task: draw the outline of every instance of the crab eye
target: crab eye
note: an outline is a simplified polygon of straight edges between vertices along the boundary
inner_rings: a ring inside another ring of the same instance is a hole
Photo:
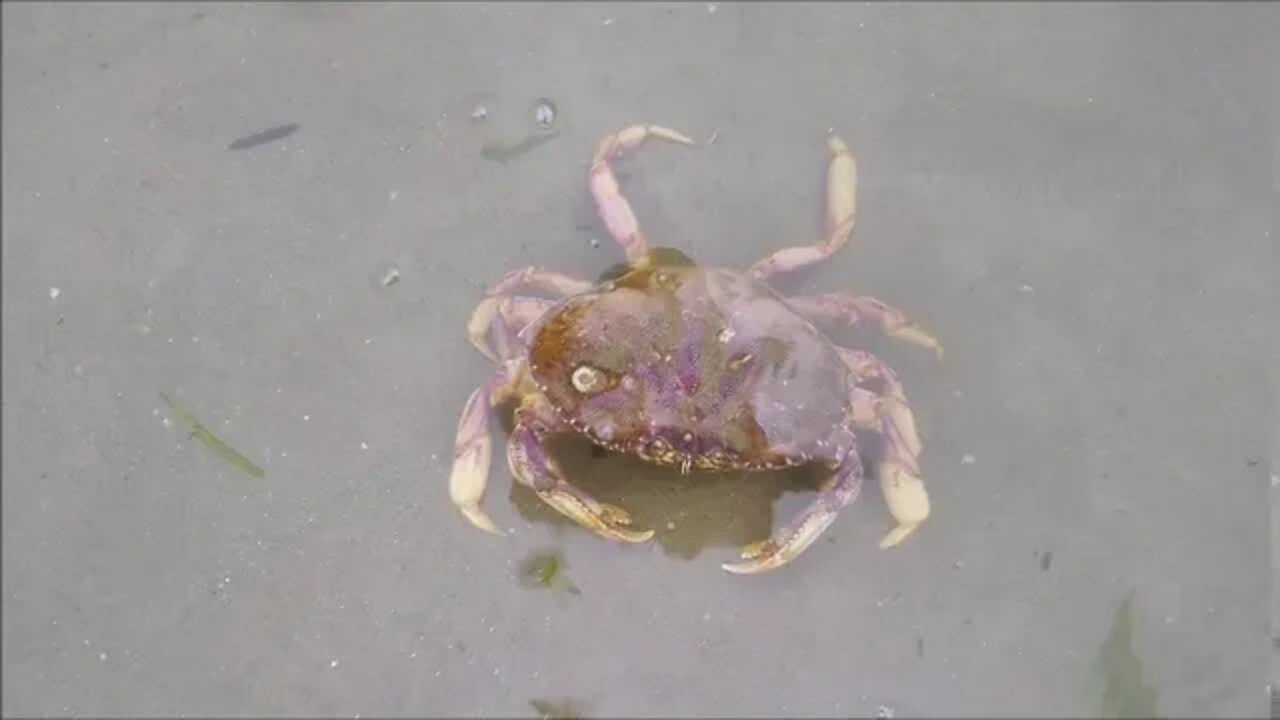
[[[592,393],[601,389],[604,383],[604,378],[602,373],[596,368],[586,365],[581,365],[574,370],[571,376],[571,381],[574,388],[581,393]]]

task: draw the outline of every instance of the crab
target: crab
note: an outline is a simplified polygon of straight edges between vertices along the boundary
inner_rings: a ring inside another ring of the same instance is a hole
[[[489,288],[467,324],[470,340],[498,369],[466,399],[457,430],[449,493],[455,506],[477,528],[505,536],[481,507],[493,452],[488,422],[495,409],[515,400],[514,425],[507,442],[507,460],[516,481],[532,489],[540,499],[593,533],[622,543],[644,543],[654,530],[636,528],[625,509],[599,501],[570,482],[546,446],[555,433],[575,433],[612,452],[635,455],[652,464],[706,471],[767,471],[818,463],[821,477],[814,501],[768,537],[743,548],[740,561],[721,565],[730,573],[749,574],[773,570],[793,561],[833,523],[839,511],[857,499],[865,471],[856,446],[856,432],[875,432],[883,438],[884,453],[875,469],[894,525],[879,543],[882,548],[897,546],[931,514],[919,463],[922,446],[904,389],[894,371],[870,353],[836,345],[821,329],[866,322],[894,338],[943,354],[940,342],[899,310],[871,297],[840,293],[785,297],[766,283],[773,276],[825,261],[850,240],[856,212],[856,164],[848,145],[834,133],[827,137],[826,237],[818,244],[779,249],[744,271],[698,265],[680,251],[649,245],[609,163],[653,138],[690,147],[697,143],[676,130],[656,125],[633,125],[608,135],[599,142],[589,169],[589,186],[600,220],[627,256],[620,273],[594,282],[534,266],[511,271]]]

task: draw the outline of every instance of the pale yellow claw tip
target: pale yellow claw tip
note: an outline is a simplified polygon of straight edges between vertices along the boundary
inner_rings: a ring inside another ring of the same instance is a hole
[[[923,482],[919,478],[889,463],[881,465],[881,488],[890,513],[897,525],[880,542],[879,546],[883,549],[894,547],[915,531],[930,515],[931,506],[928,494]]]
[[[499,305],[499,298],[489,297],[481,301],[475,308],[467,326],[468,334],[471,342],[480,352],[493,361],[498,361],[496,354],[486,345],[486,335],[498,311]]]
[[[482,530],[504,537],[508,535],[507,532],[497,527],[490,517],[477,505],[472,505],[468,506],[459,506],[459,509],[462,513],[473,525]]]
[[[758,558],[737,563],[721,563],[722,569],[728,572],[739,575],[744,575],[757,574],[775,569],[784,564],[776,555],[763,558]]]
[[[655,531],[651,529],[646,531],[627,531],[630,536],[629,541],[636,543],[641,543],[649,541],[654,536]]]
[[[899,525],[892,530],[880,541],[879,546],[882,550],[894,547],[901,543],[906,537],[916,530],[919,525]]]
[[[667,140],[688,145],[697,145],[696,141],[681,133],[673,129],[661,126],[651,126],[646,130],[652,135]]]
[[[722,563],[722,569],[733,574],[742,575],[756,574],[771,568],[764,565],[756,561],[749,561],[740,563]]]
[[[644,530],[637,530],[627,527],[633,522],[628,513],[620,508],[602,503],[600,514],[590,520],[595,531],[603,536],[619,541],[633,543],[643,543],[649,541],[655,534],[654,529]]]
[[[617,541],[637,544],[649,541],[654,536],[655,532],[653,529],[641,531],[628,529],[628,528],[612,526],[601,523],[593,523],[584,526],[605,538]]]
[[[779,550],[775,542],[770,539],[753,543],[742,548],[740,555],[743,561],[735,563],[722,563],[721,568],[728,572],[741,575],[754,574],[778,568],[785,564],[787,559]]]

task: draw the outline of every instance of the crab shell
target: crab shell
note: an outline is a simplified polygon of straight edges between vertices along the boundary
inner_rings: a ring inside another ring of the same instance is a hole
[[[716,471],[778,469],[818,460],[837,465],[854,446],[848,369],[829,340],[766,285],[729,269],[701,269],[688,262],[671,262],[669,249],[666,262],[630,270],[623,276],[561,302],[530,327],[528,361],[533,382],[565,423],[600,446],[659,464]]]

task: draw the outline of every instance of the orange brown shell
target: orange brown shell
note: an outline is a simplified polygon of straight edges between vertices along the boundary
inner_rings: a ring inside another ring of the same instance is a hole
[[[707,470],[760,470],[798,465],[815,459],[837,464],[852,448],[848,372],[830,341],[769,288],[743,274],[728,270],[697,268],[690,263],[668,262],[635,268],[555,306],[532,329],[528,363],[534,381],[561,418],[575,430],[601,446],[655,463]]]

